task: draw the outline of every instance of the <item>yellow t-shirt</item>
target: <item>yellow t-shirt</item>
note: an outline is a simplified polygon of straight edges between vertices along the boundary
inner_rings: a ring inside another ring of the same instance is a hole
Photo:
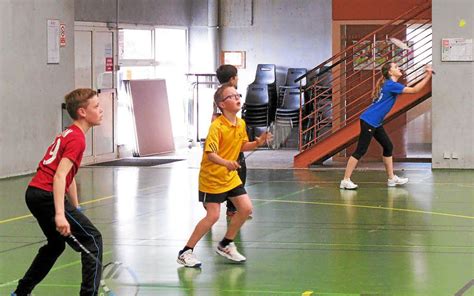
[[[213,152],[217,153],[223,159],[236,161],[241,150],[242,145],[249,141],[247,136],[245,122],[238,117],[236,125],[233,125],[225,116],[221,115],[211,123],[205,144],[199,176],[199,190],[203,192],[216,194],[226,192],[236,187],[242,183],[238,175],[237,171],[230,171],[224,166],[211,162],[208,158],[208,153]]]

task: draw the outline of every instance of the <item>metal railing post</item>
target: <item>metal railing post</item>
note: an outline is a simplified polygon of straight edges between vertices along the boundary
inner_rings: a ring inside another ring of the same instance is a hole
[[[372,89],[375,89],[375,78],[376,60],[376,34],[373,35],[373,41],[372,39],[373,44],[372,55],[373,62],[372,77]]]

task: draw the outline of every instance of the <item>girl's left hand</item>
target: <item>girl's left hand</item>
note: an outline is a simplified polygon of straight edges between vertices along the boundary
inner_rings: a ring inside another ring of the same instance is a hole
[[[433,74],[433,70],[431,66],[432,65],[426,65],[425,67],[425,71],[429,74]]]

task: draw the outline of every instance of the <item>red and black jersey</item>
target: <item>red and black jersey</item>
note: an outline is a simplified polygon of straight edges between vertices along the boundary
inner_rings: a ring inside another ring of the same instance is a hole
[[[76,125],[71,125],[55,138],[54,142],[49,146],[43,158],[40,162],[38,166],[36,175],[33,178],[29,185],[38,188],[51,192],[53,191],[53,178],[62,158],[67,158],[72,161],[73,165],[66,178],[66,193],[70,185],[79,168],[86,145],[84,132]]]

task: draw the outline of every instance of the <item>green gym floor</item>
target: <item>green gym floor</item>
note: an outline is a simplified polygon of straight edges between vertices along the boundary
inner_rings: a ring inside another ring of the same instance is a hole
[[[335,169],[298,170],[284,169],[249,169],[246,188],[254,203],[253,218],[244,225],[235,244],[247,258],[246,264],[231,264],[214,252],[214,248],[225,232],[226,220],[223,206],[221,219],[196,247],[195,252],[203,264],[201,269],[184,268],[176,263],[177,251],[182,248],[197,222],[205,213],[197,198],[198,166],[190,166],[185,161],[157,167],[82,167],[77,177],[81,199],[86,214],[102,232],[104,241],[104,262],[118,260],[131,267],[138,276],[140,284],[139,295],[405,295],[474,295],[474,171],[448,170],[433,171],[426,166],[410,168],[398,173],[411,179],[408,185],[397,188],[387,188],[383,170],[357,170],[352,178],[361,187],[356,191],[341,191],[338,187],[343,171]],[[31,176],[0,180],[0,295],[9,295],[44,241],[42,233],[24,203],[24,191]],[[78,295],[80,280],[80,255],[68,248],[45,279],[34,291],[35,296]],[[119,290],[116,295],[129,295]]]

